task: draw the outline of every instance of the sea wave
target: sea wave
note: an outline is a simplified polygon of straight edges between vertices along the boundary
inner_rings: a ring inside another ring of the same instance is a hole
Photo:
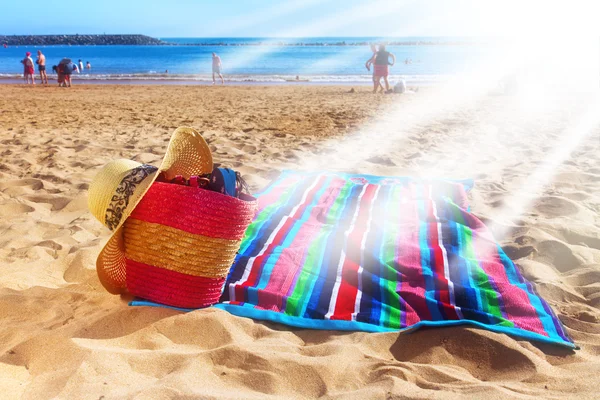
[[[240,74],[225,75],[226,82],[271,83],[292,83],[296,82],[329,83],[336,83],[340,84],[349,83],[367,83],[372,81],[372,76],[367,74],[355,75],[305,75],[299,76],[297,80],[295,75],[262,75]],[[126,73],[122,74],[76,74],[72,75],[72,80],[101,81],[179,81],[202,82],[212,82],[212,75],[206,74],[169,74],[147,73]],[[389,78],[392,82],[404,79],[407,83],[418,84],[423,84],[441,82],[449,77],[445,75],[393,75]],[[0,74],[0,79],[22,79],[22,74]],[[49,77],[56,79],[56,74],[48,74]]]

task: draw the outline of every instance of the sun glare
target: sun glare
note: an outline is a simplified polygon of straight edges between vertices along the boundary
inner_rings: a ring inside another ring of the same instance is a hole
[[[299,27],[293,26],[274,35],[275,38],[289,38],[300,39],[308,37],[313,37],[326,36],[330,35],[338,29],[367,21],[372,20],[387,14],[396,12],[409,2],[403,1],[394,2],[390,3],[389,0],[375,0],[369,3],[347,8],[343,11],[334,15],[329,15],[316,19],[309,25]],[[235,58],[230,64],[230,69],[236,69],[268,55],[280,51],[280,47],[276,45],[279,39],[273,39],[270,46],[250,46],[237,54]]]
[[[584,138],[600,126],[600,96],[596,93],[595,97],[588,106],[586,111],[577,117],[575,124],[567,127],[562,133],[555,146],[549,152],[542,164],[528,174],[522,185],[504,200],[506,206],[495,213],[495,220],[502,224],[504,228],[500,227],[493,229],[497,235],[503,235],[506,227],[513,224],[522,215],[527,211],[532,202],[541,195],[546,185],[552,181],[557,169],[575,150]]]

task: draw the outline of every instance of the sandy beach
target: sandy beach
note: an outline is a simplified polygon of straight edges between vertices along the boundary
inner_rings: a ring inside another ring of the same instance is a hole
[[[77,85],[67,88],[1,84],[0,89],[0,377],[0,399],[217,398],[238,399],[341,398],[355,399],[453,398],[597,398],[600,379],[600,130],[595,93],[548,95],[533,99],[482,93],[477,97],[446,97],[434,87],[403,95],[373,95],[367,86],[314,86],[210,86]],[[335,170],[368,174],[475,178],[470,196],[472,211],[491,228],[497,240],[559,317],[580,350],[574,351],[470,327],[432,328],[410,333],[355,333],[303,330],[234,316],[214,308],[185,313],[162,308],[128,306],[129,297],[112,296],[99,284],[94,262],[110,232],[87,211],[87,189],[96,172],[110,159],[125,158],[157,165],[162,158],[172,131],[179,126],[191,126],[200,131],[209,143],[216,163],[241,171],[253,190],[258,191],[285,169]]]

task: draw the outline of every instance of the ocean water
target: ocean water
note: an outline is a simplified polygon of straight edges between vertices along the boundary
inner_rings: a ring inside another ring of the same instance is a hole
[[[78,78],[105,80],[177,80],[211,82],[211,52],[217,53],[222,59],[222,72],[228,82],[283,82],[298,77],[319,83],[371,82],[371,73],[363,66],[372,53],[369,43],[382,41],[378,38],[357,37],[353,38],[323,38],[283,39],[261,38],[160,38],[174,45],[168,46],[24,46],[0,48],[0,78],[19,78],[23,72],[20,62],[27,50],[35,56],[36,50],[41,49],[47,57],[48,71],[64,57],[92,63],[92,72],[84,71]],[[410,83],[423,83],[436,82],[468,71],[475,64],[498,53],[499,45],[477,42],[464,38],[423,37],[385,38],[389,44],[387,48],[396,56],[397,62],[390,70],[391,80],[402,77]],[[566,49],[552,48],[559,54],[565,54]]]
[[[23,73],[20,61],[27,50],[34,54],[40,48],[46,56],[49,69],[64,57],[92,63],[91,73],[85,70],[81,77],[92,79],[148,80],[159,79],[211,81],[211,53],[215,52],[221,57],[223,65],[222,70],[228,81],[241,82],[282,82],[299,76],[314,82],[369,82],[372,77],[363,65],[372,53],[368,44],[380,40],[379,38],[305,38],[301,39],[243,38],[160,38],[175,45],[171,46],[23,46],[0,48],[0,77],[18,77]],[[390,74],[419,82],[433,82],[461,71],[472,62],[486,53],[488,46],[473,44],[463,45],[447,43],[465,42],[460,38],[387,38],[388,42],[401,42],[403,45],[389,45],[388,50],[395,54],[397,61]],[[405,63],[408,59],[413,62]]]

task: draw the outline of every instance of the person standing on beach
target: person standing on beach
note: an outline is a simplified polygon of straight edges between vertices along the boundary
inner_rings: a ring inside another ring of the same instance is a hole
[[[72,72],[76,70],[77,66],[68,58],[64,58],[58,65],[58,73],[63,76],[64,82],[64,86],[71,87],[71,78]],[[59,87],[61,83],[59,78]]]
[[[215,73],[216,75],[217,73],[221,80],[223,86],[224,82],[224,79],[221,72],[221,61],[220,57],[213,52],[212,55],[212,74],[213,86],[215,83]]]
[[[375,44],[371,44],[370,47],[372,52],[372,56],[369,58],[365,64],[366,70],[370,71],[377,53],[377,49]],[[377,81],[377,84],[375,84],[376,80],[375,71],[373,71],[372,77],[374,84],[374,92],[375,90],[376,92],[380,85],[380,81]],[[382,89],[383,91],[383,86]]]
[[[38,64],[38,68],[40,75],[41,83],[47,85],[48,81],[46,71],[46,61],[45,57],[39,49],[37,52],[37,56],[36,63]]]
[[[30,52],[26,52],[26,56],[25,57],[21,62],[24,66],[24,78],[27,84],[32,83],[30,84],[35,85],[34,78],[34,63],[31,57],[31,53]]]
[[[373,64],[374,68],[374,75],[373,79],[374,85],[374,89],[373,93],[376,93],[378,88],[381,86],[383,91],[383,89],[380,82],[382,77],[384,79],[386,92],[390,92],[389,81],[388,83],[389,66],[393,66],[395,63],[395,56],[391,53],[386,50],[385,44],[381,44],[378,51],[373,56],[369,61]],[[392,60],[390,63],[390,57]]]

